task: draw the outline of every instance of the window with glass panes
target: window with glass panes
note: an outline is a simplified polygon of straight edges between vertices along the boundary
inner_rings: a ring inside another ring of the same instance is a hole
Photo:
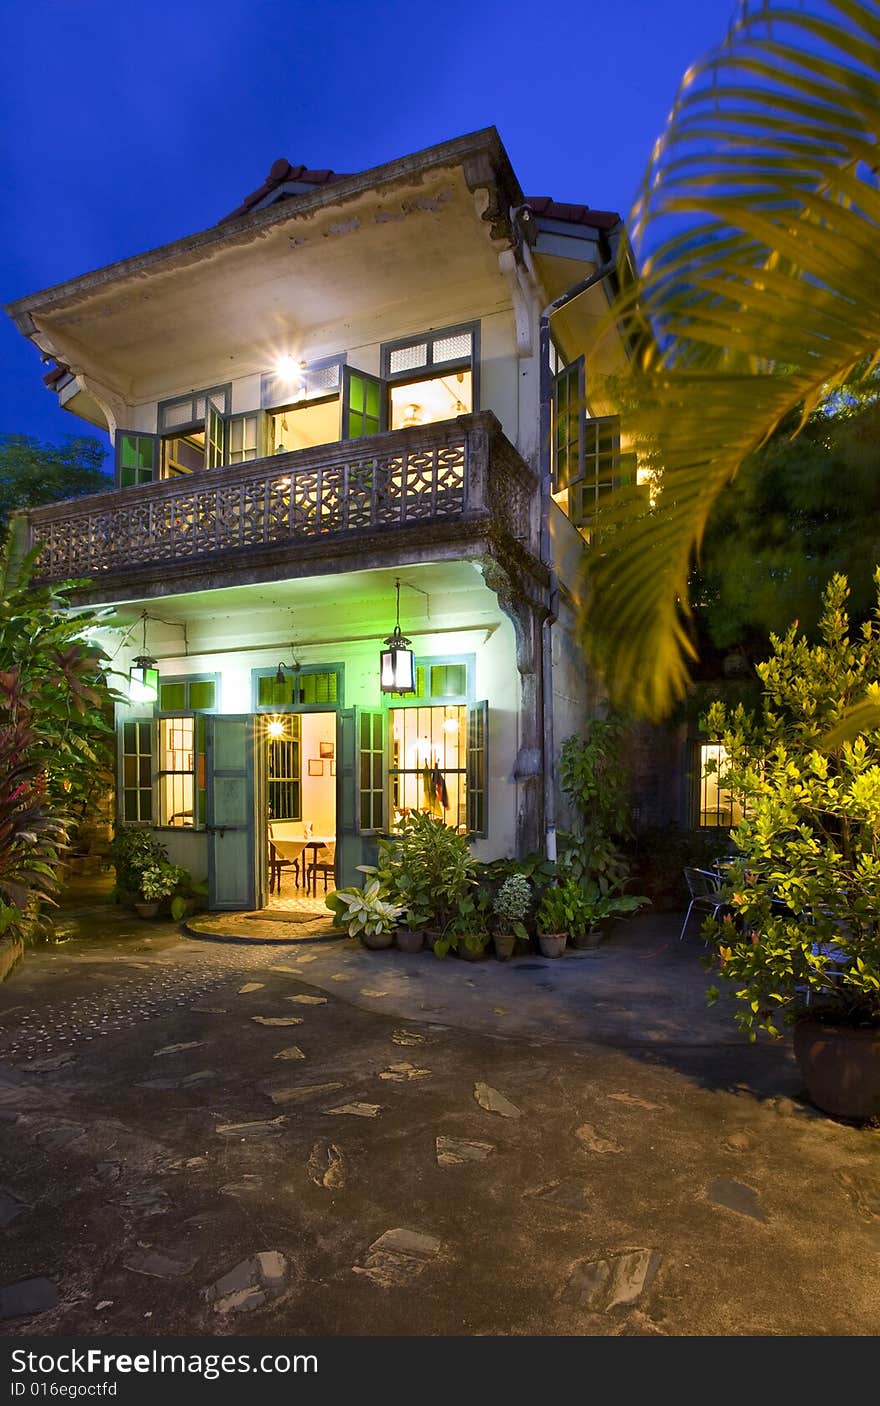
[[[192,714],[187,716],[163,717],[158,720],[158,779],[159,825],[176,828],[200,828],[204,826],[206,813],[205,768],[206,723],[204,714]]]
[[[117,485],[122,488],[137,486],[150,482],[154,479],[157,454],[157,436],[150,434],[141,434],[129,431],[117,431],[115,443]]]
[[[725,774],[727,767],[728,753],[723,744],[715,742],[698,744],[698,804],[696,821],[699,826],[729,828],[738,824],[743,816],[742,806],[725,787]]]
[[[326,669],[320,668],[296,671],[283,670],[279,680],[277,670],[254,671],[254,703],[256,711],[281,710],[295,708],[333,708],[342,704],[342,666]]]
[[[359,779],[359,831],[379,830],[384,826],[384,803],[386,780],[384,768],[384,719],[381,712],[362,712],[359,717],[359,731],[358,748],[360,772]]]
[[[121,731],[121,816],[128,823],[152,823],[153,775],[153,723],[151,719],[141,720],[124,721]]]
[[[284,731],[281,737],[268,736],[267,781],[268,816],[270,820],[283,819],[302,819],[301,758],[301,723],[298,715],[294,714],[283,720]]]
[[[228,419],[226,427],[226,462],[231,465],[252,461],[261,455],[260,432],[262,417],[260,413],[234,415]]]
[[[217,676],[196,677],[160,679],[158,702],[158,711],[164,713],[194,711],[213,711],[216,705],[217,691]]]
[[[463,704],[393,707],[389,711],[389,766],[392,826],[402,824],[410,811],[427,811],[457,828],[467,826],[467,706]]]

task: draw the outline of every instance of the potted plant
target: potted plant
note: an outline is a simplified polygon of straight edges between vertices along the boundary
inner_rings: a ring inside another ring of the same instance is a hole
[[[401,921],[395,933],[395,945],[404,953],[415,954],[423,949],[425,929],[431,919],[431,903],[426,875],[416,866],[407,862],[406,853],[399,839],[379,839],[377,866],[358,866],[366,875],[377,879],[386,898],[402,908]]]
[[[753,1041],[761,1030],[779,1039],[783,1022],[795,1024],[794,1049],[812,1102],[830,1114],[860,1120],[880,1116],[880,910],[877,855],[880,848],[880,729],[855,734],[838,724],[866,696],[876,702],[880,675],[880,573],[877,569],[878,610],[853,638],[848,624],[846,579],[835,575],[826,590],[819,628],[822,644],[811,645],[792,627],[784,638],[773,637],[770,658],[757,666],[763,696],[755,714],[714,704],[705,724],[724,746],[724,785],[744,806],[744,818],[734,832],[740,855],[728,873],[729,907],[726,915],[704,927],[717,943],[712,963],[743,1005],[735,1019]],[[710,988],[710,1001],[718,1000],[718,987]]]
[[[400,832],[389,842],[390,850],[386,854],[391,885],[407,915],[407,922],[422,923],[437,955],[443,955],[449,948],[446,937],[454,919],[466,911],[469,898],[476,885],[475,865],[466,837],[440,819],[427,813],[411,812]]]
[[[564,951],[569,930],[575,921],[580,888],[576,880],[569,879],[564,882],[548,887],[541,898],[536,917],[537,932],[540,951],[547,958],[561,957]]]
[[[153,918],[158,914],[162,901],[174,893],[180,882],[180,870],[171,864],[159,862],[150,864],[141,869],[139,875],[139,897],[135,899],[134,908],[143,919]]]
[[[381,950],[391,946],[394,939],[394,931],[402,912],[399,905],[385,898],[379,880],[374,878],[368,881],[364,888],[355,887],[337,890],[327,896],[325,904],[334,914],[334,926],[345,928],[350,936],[359,936],[364,946],[372,950]]]
[[[531,888],[523,873],[513,873],[503,881],[492,902],[492,911],[495,918],[495,926],[492,937],[496,956],[500,960],[509,960],[513,955],[517,938],[527,941],[528,935],[523,921],[528,911],[532,896]]]
[[[460,903],[458,912],[453,916],[442,937],[434,946],[435,954],[443,956],[448,950],[455,950],[458,956],[467,961],[477,961],[483,959],[489,940],[488,922],[485,908],[474,902],[469,897]]]
[[[597,883],[588,880],[580,883],[578,897],[572,901],[572,918],[568,937],[576,950],[590,949],[599,945],[602,936],[601,925],[611,918],[635,913],[649,901],[645,896],[614,893],[602,894]]]

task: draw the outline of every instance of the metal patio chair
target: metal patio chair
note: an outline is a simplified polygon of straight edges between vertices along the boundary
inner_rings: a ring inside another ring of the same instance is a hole
[[[683,871],[690,895],[690,901],[680,935],[680,941],[684,939],[686,929],[692,912],[695,907],[715,917],[724,904],[721,894],[721,878],[718,873],[686,866]]]

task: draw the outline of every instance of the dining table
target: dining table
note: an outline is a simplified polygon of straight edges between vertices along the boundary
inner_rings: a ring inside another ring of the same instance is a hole
[[[335,844],[337,836],[333,835],[313,835],[306,838],[273,838],[272,845],[278,859],[291,863],[298,861],[303,856],[305,851],[312,850],[313,862],[317,861],[318,852],[330,844]],[[308,874],[308,864],[304,858],[303,863],[303,878]],[[277,876],[278,882],[278,890],[280,893],[280,871]]]

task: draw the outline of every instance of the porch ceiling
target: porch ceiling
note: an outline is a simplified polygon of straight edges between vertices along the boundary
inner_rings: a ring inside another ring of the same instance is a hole
[[[395,581],[401,581],[400,621],[403,632],[415,636],[465,628],[493,628],[503,617],[495,594],[488,588],[474,562],[460,559],[399,568],[370,570],[262,584],[245,585],[128,602],[119,606],[108,623],[127,629],[136,624],[145,610],[149,618],[148,635],[150,650],[161,658],[182,655],[180,626],[186,624],[189,653],[220,647],[303,646],[384,638],[395,624]]]
[[[248,225],[209,246],[185,251],[84,290],[57,305],[33,310],[34,340],[79,373],[90,374],[131,403],[178,392],[180,387],[272,369],[280,354],[338,352],[339,325],[347,327],[349,348],[383,339],[409,327],[408,304],[419,308],[419,326],[444,325],[507,305],[487,225],[481,221],[460,165],[432,170],[385,188],[364,190],[318,208],[299,209],[294,201],[287,216],[266,224]]]

